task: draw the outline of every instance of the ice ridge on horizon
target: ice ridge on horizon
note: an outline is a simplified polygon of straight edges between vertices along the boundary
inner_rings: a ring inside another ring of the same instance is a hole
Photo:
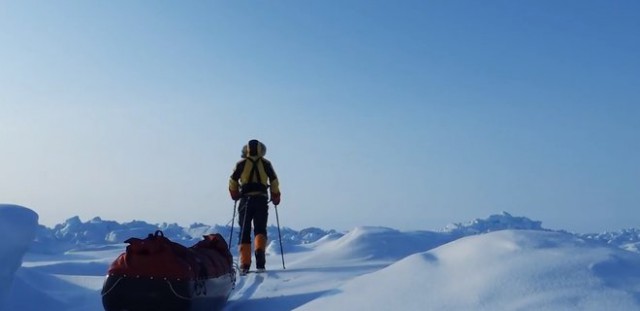
[[[32,250],[38,252],[56,252],[89,245],[110,244],[118,244],[130,237],[143,237],[157,230],[162,230],[167,237],[175,241],[186,245],[194,243],[200,240],[201,236],[210,233],[220,233],[226,238],[230,233],[231,226],[211,225],[195,223],[187,227],[183,227],[175,223],[152,224],[139,220],[121,223],[96,217],[84,222],[77,216],[73,216],[62,223],[50,228],[40,225],[37,232],[34,246]],[[438,231],[420,231],[442,235],[442,240],[454,240],[462,237],[503,230],[526,230],[553,231],[542,227],[542,222],[519,216],[513,216],[507,212],[491,215],[486,218],[473,220],[465,223],[456,223],[448,225],[443,229]],[[610,232],[595,234],[573,234],[579,237],[588,240],[616,246],[633,251],[637,251],[640,240],[640,229],[627,229],[616,232]],[[341,236],[346,234],[314,227],[297,230],[285,227],[281,229],[283,244],[288,245],[295,245],[312,243],[328,235]],[[271,224],[268,229],[269,236],[277,236],[277,228]]]

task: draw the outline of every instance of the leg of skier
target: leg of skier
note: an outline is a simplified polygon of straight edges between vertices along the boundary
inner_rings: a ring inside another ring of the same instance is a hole
[[[265,271],[266,259],[267,233],[268,211],[268,204],[267,197],[262,197],[255,198],[253,207],[254,209],[254,221],[255,249],[256,269],[260,272]]]
[[[239,238],[239,248],[240,274],[245,274],[249,271],[251,264],[251,221],[253,217],[252,212],[250,205],[251,201],[249,197],[243,197],[241,201],[239,209],[239,223],[240,227]]]

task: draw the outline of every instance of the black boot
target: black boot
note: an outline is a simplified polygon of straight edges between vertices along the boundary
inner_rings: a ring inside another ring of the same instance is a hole
[[[265,251],[260,249],[259,249],[255,251],[256,265],[256,269],[259,270],[265,270],[266,260],[265,255]]]

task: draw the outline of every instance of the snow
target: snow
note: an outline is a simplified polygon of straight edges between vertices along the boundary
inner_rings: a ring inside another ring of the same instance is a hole
[[[450,225],[439,231],[400,231],[392,228],[363,226],[344,232],[311,228],[298,231],[285,227],[281,228],[286,269],[283,269],[277,227],[269,227],[270,242],[267,250],[267,273],[247,275],[238,279],[225,310],[513,310],[640,310],[640,255],[637,248],[638,230],[632,229],[594,234],[580,234],[544,229],[541,222],[503,213],[464,223]],[[25,244],[13,239],[4,239],[0,244],[3,258],[23,260],[13,279],[11,290],[0,310],[102,310],[100,292],[107,267],[124,248],[123,240],[131,236],[142,237],[160,228],[171,240],[188,245],[206,233],[217,232],[228,238],[231,229],[227,226],[196,224],[183,228],[175,224],[152,225],[140,220],[122,224],[97,218],[84,222],[75,216],[52,229],[27,223],[37,221],[36,213],[25,213],[25,208],[0,205],[0,230],[5,233],[34,240],[23,259]],[[24,215],[15,220],[19,210]]]
[[[36,213],[29,209],[16,205],[0,204],[0,237],[2,237],[2,242],[0,242],[0,307],[3,303],[9,292],[16,271],[21,265],[23,255],[25,254],[34,238],[37,225],[38,217]]]
[[[395,310],[399,309],[418,310],[633,310],[638,308],[640,273],[640,257],[621,250],[588,244],[565,233],[508,230],[460,239],[430,251],[414,254],[376,272],[351,280],[342,286],[332,295],[319,298],[303,306],[300,310],[334,310],[347,304],[358,310]]]

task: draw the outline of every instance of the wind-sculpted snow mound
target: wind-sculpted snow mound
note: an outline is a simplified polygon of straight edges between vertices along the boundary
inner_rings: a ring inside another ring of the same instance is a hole
[[[4,204],[0,204],[0,237],[2,237],[2,241],[0,241],[0,308],[1,310],[5,298],[11,287],[16,270],[21,266],[23,257],[29,248],[34,238],[38,222],[38,215],[33,211],[27,208],[21,206]]]
[[[340,238],[330,242],[323,243],[315,254],[316,258],[308,258],[313,261],[319,256],[323,259],[337,260],[336,261],[353,259],[382,260],[380,261],[397,260],[418,252],[423,252],[466,236],[476,235],[484,233],[511,229],[548,231],[541,226],[541,221],[534,221],[525,217],[516,217],[504,212],[498,215],[492,215],[484,219],[479,219],[463,224],[453,224],[440,231],[413,231],[405,232],[383,227],[357,227]]]
[[[356,227],[342,237],[319,244],[317,249],[312,257],[307,260],[338,261],[351,261],[355,260],[359,261],[363,260],[374,261],[387,261],[396,260],[417,252],[425,251],[449,241],[451,237],[439,233],[426,231],[420,231],[404,232],[389,228],[381,227]]]
[[[343,305],[349,305],[351,309],[366,310],[595,310],[640,310],[640,255],[615,248],[587,242],[569,233],[519,230],[507,230],[463,238],[429,251],[412,255],[376,272],[356,278],[329,295],[315,300],[304,306],[299,310],[325,310],[338,309]],[[413,295],[419,287],[421,295]]]

